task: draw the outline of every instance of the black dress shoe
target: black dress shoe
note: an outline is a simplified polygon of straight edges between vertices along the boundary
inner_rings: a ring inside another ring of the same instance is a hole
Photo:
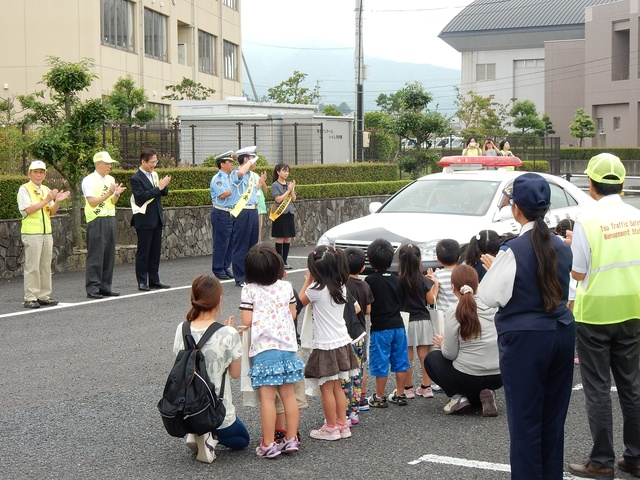
[[[116,297],[120,295],[120,293],[112,291],[100,291],[99,294],[100,294],[107,297]]]
[[[214,273],[214,276],[220,280],[227,280],[231,278],[231,277],[224,273],[218,274]]]
[[[150,291],[150,287],[147,285],[143,283],[142,283],[138,285],[138,290],[143,291]]]
[[[98,293],[88,293],[87,296],[88,298],[95,299],[102,299],[104,296],[102,294]]]
[[[589,461],[584,462],[586,463],[580,464],[568,464],[568,471],[575,475],[580,477],[593,478],[601,478],[614,479],[614,469],[611,467],[602,467],[594,465]]]
[[[150,283],[149,287],[151,288],[149,289],[167,289],[171,288],[169,285],[159,282],[157,283]]]

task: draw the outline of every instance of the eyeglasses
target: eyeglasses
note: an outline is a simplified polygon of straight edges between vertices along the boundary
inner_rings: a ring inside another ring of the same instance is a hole
[[[515,204],[513,200],[511,199],[510,198],[508,202],[510,206],[514,206]]]

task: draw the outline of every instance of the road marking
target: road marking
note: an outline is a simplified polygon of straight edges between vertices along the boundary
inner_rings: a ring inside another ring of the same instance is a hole
[[[27,309],[10,313],[0,314],[0,319],[26,315],[31,315],[53,310],[69,308],[81,306],[92,305],[110,301],[116,301],[122,299],[148,295],[158,294],[162,292],[176,291],[181,290],[190,289],[192,285],[187,285],[185,286],[174,287],[167,289],[154,289],[149,291],[133,293],[119,296],[117,297],[105,297],[101,299],[87,299],[87,300],[75,303],[60,302],[58,305],[38,308],[34,309]],[[306,269],[295,269],[287,271],[288,274],[302,272],[306,271]],[[234,279],[220,281],[221,284],[234,283]]]
[[[459,458],[445,456],[433,455],[428,454],[421,457],[416,460],[408,462],[409,465],[417,465],[424,462],[435,463],[462,467],[504,472],[510,472],[510,465],[506,464],[495,463]],[[579,478],[569,473],[564,472],[563,475],[563,480],[579,480]]]

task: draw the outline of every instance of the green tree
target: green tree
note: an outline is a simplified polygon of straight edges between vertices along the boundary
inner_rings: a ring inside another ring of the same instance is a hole
[[[575,115],[569,127],[570,131],[572,137],[579,139],[579,146],[582,147],[584,138],[591,138],[595,137],[595,124],[591,116],[585,113],[584,109],[580,108],[576,110]]]
[[[48,91],[48,100],[45,100],[45,91],[39,91],[32,94],[19,96],[18,100],[28,112],[24,118],[25,123],[38,123],[37,133],[29,147],[30,153],[36,158],[43,160],[54,168],[67,182],[72,195],[72,229],[74,246],[82,247],[81,224],[81,209],[84,204],[80,183],[82,178],[92,166],[92,155],[101,148],[100,128],[108,116],[108,109],[99,98],[80,101],[80,93],[87,90],[97,75],[90,71],[94,65],[93,59],[83,59],[77,63],[65,62],[56,57],[48,57],[47,62],[51,69],[43,75],[42,80]]]
[[[542,116],[542,121],[544,125],[543,130],[539,132],[540,137],[541,136],[548,137],[549,135],[553,135],[557,132],[553,129],[553,125],[548,114],[544,113]]]
[[[268,89],[268,99],[275,103],[298,104],[302,104],[309,105],[318,103],[320,97],[318,85],[312,89],[300,86],[308,75],[295,70],[292,76],[274,87]]]
[[[332,104],[327,106],[322,109],[322,114],[328,116],[342,116],[342,112],[334,105]]]
[[[7,124],[14,124],[16,112],[15,111],[15,107],[17,96],[11,95],[6,98],[0,97],[0,124],[4,125]]]
[[[110,111],[109,118],[114,121],[135,122],[145,123],[154,119],[157,112],[155,108],[146,107],[148,98],[143,88],[137,88],[132,77],[128,76],[119,78],[114,85],[112,91],[105,96],[105,102],[109,107]]]
[[[525,134],[535,132],[544,129],[544,122],[538,117],[538,113],[534,102],[528,100],[516,101],[508,113],[513,119],[513,126],[519,129],[521,134]]]
[[[479,140],[484,137],[497,137],[505,135],[506,131],[508,112],[508,106],[501,104],[495,100],[495,95],[492,94],[486,97],[476,94],[472,91],[468,91],[466,95],[463,95],[458,87],[454,87],[456,94],[455,104],[457,108],[456,115],[462,126],[461,135],[466,138],[475,137]]]
[[[364,126],[366,130],[387,130],[391,124],[392,118],[390,114],[377,111],[370,112],[364,112]]]
[[[182,80],[179,84],[171,85],[167,85],[166,89],[171,91],[172,93],[162,96],[161,99],[176,100],[206,100],[215,94],[216,90],[207,87],[184,76]]]
[[[390,114],[391,120],[388,129],[402,138],[415,141],[418,149],[422,148],[423,144],[427,142],[431,136],[444,134],[449,127],[449,120],[439,113],[428,109],[428,105],[432,100],[432,95],[426,91],[420,82],[407,83],[403,88],[388,96],[384,94],[378,97],[379,105]]]

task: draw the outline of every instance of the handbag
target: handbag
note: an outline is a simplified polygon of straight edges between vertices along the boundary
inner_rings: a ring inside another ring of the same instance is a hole
[[[242,333],[242,346],[243,352],[241,360],[241,390],[243,398],[243,406],[254,407],[260,405],[259,395],[258,391],[253,389],[252,382],[248,374],[251,367],[251,361],[249,357],[249,353],[251,342],[250,328],[246,328]]]
[[[433,308],[429,308],[429,314],[433,324],[434,334],[444,334],[444,311],[436,309],[438,304],[434,303]]]

